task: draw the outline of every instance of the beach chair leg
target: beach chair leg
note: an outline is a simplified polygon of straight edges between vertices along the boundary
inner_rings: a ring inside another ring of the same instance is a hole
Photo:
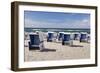
[[[49,42],[49,39],[47,37],[47,42]]]
[[[29,45],[29,49],[32,49],[32,47],[30,43],[31,42],[28,42]]]
[[[64,41],[62,41],[62,45],[65,45]]]
[[[81,42],[82,42],[81,38],[80,41]]]

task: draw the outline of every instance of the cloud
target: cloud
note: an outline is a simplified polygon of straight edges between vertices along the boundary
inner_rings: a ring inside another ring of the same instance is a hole
[[[69,28],[90,28],[90,20],[88,19],[84,19],[80,20],[72,20],[66,21],[63,23],[62,23],[64,27]]]
[[[76,20],[75,24],[77,27],[84,28],[90,28],[90,20],[86,19],[81,19],[83,20],[77,21]]]
[[[48,21],[40,21],[28,19],[25,19],[25,27],[32,28],[51,28],[55,27],[55,23]]]
[[[45,21],[34,20],[26,18],[25,21],[25,27],[30,28],[90,28],[90,21],[87,19],[77,20],[73,20],[67,21],[69,20],[62,22],[57,22],[57,20]]]
[[[85,23],[89,21],[88,19],[83,19],[82,22]]]

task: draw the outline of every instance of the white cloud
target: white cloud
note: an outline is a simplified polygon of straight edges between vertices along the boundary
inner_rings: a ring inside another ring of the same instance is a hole
[[[87,19],[83,19],[83,20],[78,21],[74,24],[78,27],[83,28],[90,28],[90,21]]]
[[[82,22],[85,23],[90,21],[87,19],[83,19]]]
[[[66,21],[62,23],[56,23],[55,21],[56,21],[58,20],[54,20],[54,21],[53,23],[53,19],[50,23],[50,21],[38,21],[29,19],[25,19],[25,27],[34,28],[90,28],[90,21],[88,19],[84,19],[79,21],[79,20],[70,21]]]
[[[25,27],[36,28],[46,28],[44,27],[49,28],[51,28],[55,26],[55,23],[48,21],[50,22],[44,21],[38,21],[29,19],[25,19]]]

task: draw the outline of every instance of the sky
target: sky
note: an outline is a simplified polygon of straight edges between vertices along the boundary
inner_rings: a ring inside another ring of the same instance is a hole
[[[24,22],[25,28],[80,28],[78,29],[83,28],[89,29],[90,27],[90,14],[84,13],[69,13],[65,12],[67,13],[61,12],[49,12],[35,11],[24,11]]]

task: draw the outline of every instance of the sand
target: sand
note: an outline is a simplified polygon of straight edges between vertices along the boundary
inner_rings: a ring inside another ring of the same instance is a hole
[[[29,50],[28,43],[27,44],[28,41],[29,40],[25,41],[25,46],[24,50],[25,48],[25,53],[24,60],[28,62],[29,61],[41,61],[56,60],[63,60],[78,59],[85,59],[90,58],[90,43],[83,42],[81,43],[78,41],[73,41],[73,46],[65,45],[63,45],[59,42],[60,43],[56,42],[50,42],[44,41],[44,46],[46,50],[42,51],[42,52],[39,50]]]

